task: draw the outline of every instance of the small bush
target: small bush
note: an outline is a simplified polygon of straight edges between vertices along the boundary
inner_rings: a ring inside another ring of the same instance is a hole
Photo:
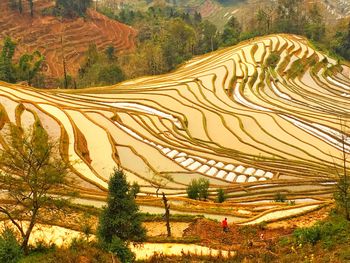
[[[313,245],[315,245],[321,238],[321,229],[318,227],[320,226],[312,226],[314,227],[306,228],[300,228],[295,230],[293,234],[293,235],[296,239],[298,243],[304,244],[309,243]]]
[[[223,189],[221,189],[221,188],[217,190],[217,202],[219,203],[223,203],[227,198],[227,197]]]
[[[283,203],[286,202],[287,199],[285,194],[279,192],[275,194],[274,200],[275,202],[279,202]]]
[[[284,246],[289,245],[291,241],[290,240],[288,237],[282,237],[278,242],[280,246]]]
[[[8,228],[5,228],[0,237],[0,262],[3,263],[15,263],[19,261],[23,256],[23,252],[12,230]]]
[[[197,198],[198,200],[199,195],[199,191],[198,186],[195,180],[192,180],[190,184],[188,185],[187,190],[186,188],[188,198],[196,200]]]
[[[266,66],[268,67],[275,68],[277,65],[280,59],[280,55],[278,53],[274,52],[272,52],[268,57],[266,60]]]
[[[121,262],[124,263],[131,263],[135,261],[135,256],[133,252],[129,249],[126,243],[116,236],[113,236],[113,239],[111,243],[109,244],[108,245],[108,250],[117,255]]]
[[[264,221],[262,222],[257,225],[259,230],[266,230],[267,228],[267,223],[268,222]]]

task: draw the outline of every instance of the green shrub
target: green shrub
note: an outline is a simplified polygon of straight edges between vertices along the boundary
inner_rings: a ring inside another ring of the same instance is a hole
[[[285,194],[279,192],[275,194],[274,200],[275,202],[279,202],[283,203],[286,202],[287,198]]]
[[[280,246],[284,246],[289,245],[291,241],[290,240],[288,237],[281,237],[283,238],[279,239],[278,243]]]
[[[217,202],[219,203],[223,203],[226,199],[227,197],[223,189],[219,188],[221,189],[217,189]]]
[[[331,248],[337,244],[342,244],[350,241],[350,224],[346,220],[341,217],[337,215],[333,215],[329,220],[320,222],[311,227],[307,228],[299,228],[294,231],[293,235],[297,242],[303,244],[308,243],[314,245],[319,241],[323,247],[327,248]]]
[[[280,59],[280,55],[278,53],[274,52],[272,52],[268,57],[266,60],[266,65],[267,67],[276,68],[277,65]]]
[[[0,262],[3,263],[15,263],[19,261],[23,256],[23,252],[12,230],[8,228],[5,228],[0,237]]]
[[[267,223],[268,222],[264,221],[262,222],[257,225],[259,230],[266,230],[267,228]]]
[[[109,244],[108,245],[108,250],[116,254],[122,263],[131,263],[135,261],[135,256],[133,252],[128,248],[127,243],[123,241],[119,238],[117,236],[113,236],[112,242]]]
[[[208,193],[209,185],[209,180],[204,178],[197,179],[199,180],[194,179],[191,181],[186,190],[187,192],[188,197],[191,199],[197,199],[201,200],[201,199],[205,200],[208,198],[209,192]]]
[[[304,244],[309,243],[313,245],[315,245],[321,238],[321,231],[320,227],[316,225],[317,226],[315,226],[308,228],[300,228],[295,230],[293,234],[293,235],[296,239],[298,243]]]
[[[198,183],[197,185],[196,180],[192,180],[190,184],[188,185],[187,190],[186,188],[188,198],[197,200],[199,196],[199,192]]]

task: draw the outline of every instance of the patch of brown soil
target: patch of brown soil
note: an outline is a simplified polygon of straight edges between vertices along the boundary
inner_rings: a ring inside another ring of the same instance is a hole
[[[143,225],[147,230],[147,236],[151,237],[158,236],[166,236],[167,232],[165,222],[144,222]],[[170,222],[172,237],[179,238],[183,236],[184,232],[184,230],[188,228],[190,224],[191,223],[185,222]]]
[[[264,226],[262,225],[239,226],[234,224],[229,224],[229,232],[225,233],[223,231],[220,223],[204,219],[200,219],[190,224],[190,225],[184,232],[184,236],[195,236],[200,238],[202,246],[204,245],[215,248],[229,250],[263,248],[268,249],[271,243],[275,242],[282,237],[290,235],[298,227],[307,227],[313,225],[318,221],[325,219],[328,215],[333,206],[327,206],[315,211],[311,212],[301,216],[268,224]]]
[[[190,225],[189,228],[185,230],[184,236],[196,236],[200,238],[202,246],[204,245],[215,248],[229,250],[233,250],[241,248],[242,246],[247,247],[252,247],[263,246],[267,245],[272,240],[279,237],[291,234],[293,230],[292,228],[278,228],[272,229],[268,228],[264,229],[257,226],[244,226],[244,227],[233,224],[229,224],[229,232],[223,232],[222,228],[220,223],[212,221],[205,219],[200,219]]]
[[[0,8],[1,12],[0,21],[0,42],[7,36],[9,36],[17,41],[17,55],[38,50],[44,54],[46,59],[44,70],[46,75],[55,78],[62,78],[63,74],[63,54],[66,61],[67,69],[68,74],[75,75],[87,49],[90,44],[94,43],[99,50],[104,50],[107,46],[112,45],[119,51],[124,51],[134,48],[134,39],[137,31],[126,25],[110,19],[92,9],[89,10],[86,18],[65,19],[61,19],[57,17],[42,15],[42,11],[46,8],[54,5],[53,0],[39,0],[34,2],[34,18],[30,17],[28,4],[27,1],[22,1],[24,10],[21,16],[17,10],[11,10],[8,5],[9,1],[0,1]]]

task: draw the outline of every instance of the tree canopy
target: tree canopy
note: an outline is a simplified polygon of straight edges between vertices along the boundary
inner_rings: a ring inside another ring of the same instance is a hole
[[[21,246],[26,254],[28,251],[28,244],[31,233],[39,218],[44,215],[47,209],[60,209],[62,204],[67,201],[50,193],[54,192],[61,191],[66,184],[68,171],[68,164],[61,159],[58,149],[57,144],[51,141],[46,132],[39,121],[36,121],[31,130],[25,130],[13,124],[9,124],[9,132],[0,134],[1,141],[3,145],[0,149],[0,183],[1,189],[7,190],[6,199],[8,202],[0,204],[0,213],[4,214],[11,222],[18,231],[22,240]],[[27,224],[22,222],[27,220]]]
[[[92,0],[56,0],[56,9],[57,9],[60,15],[68,17],[83,16],[85,16],[87,9],[91,6],[92,2]]]
[[[32,53],[25,53],[20,56],[17,63],[14,61],[14,57],[16,48],[16,44],[10,37],[6,37],[3,42],[2,49],[0,55],[0,80],[2,80],[10,83],[14,83],[20,81],[26,81],[30,86],[40,74],[40,71],[45,58],[39,51],[35,51]]]

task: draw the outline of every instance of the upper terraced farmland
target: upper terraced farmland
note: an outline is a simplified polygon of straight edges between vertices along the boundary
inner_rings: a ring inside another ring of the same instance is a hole
[[[245,204],[272,199],[275,193],[283,191],[289,193],[301,202],[320,201],[330,193],[332,184],[328,177],[335,165],[341,165],[341,150],[345,141],[345,151],[349,151],[348,139],[342,140],[349,124],[340,125],[339,118],[346,122],[350,108],[350,68],[311,48],[305,39],[292,35],[274,35],[256,39],[193,59],[174,72],[160,76],[139,78],[115,86],[80,90],[59,90],[43,91],[4,83],[0,85],[1,118],[0,127],[5,130],[9,122],[28,126],[38,119],[52,136],[61,139],[62,154],[71,161],[73,170],[79,179],[74,187],[91,198],[104,195],[112,168],[119,165],[125,170],[130,181],[138,181],[144,194],[154,194],[155,190],[150,184],[156,174],[171,175],[174,181],[167,184],[164,190],[171,196],[185,195],[186,185],[194,178],[204,177],[209,179],[213,190],[220,186],[226,188],[230,197],[236,197],[235,202],[246,195]],[[279,57],[276,68],[268,67],[266,62],[271,53]]]
[[[44,72],[46,76],[54,78],[63,78],[64,69],[63,64],[63,57],[65,61],[67,73],[74,76],[78,71],[90,44],[95,44],[99,50],[103,50],[109,46],[114,46],[119,52],[133,50],[136,31],[129,26],[108,18],[92,9],[89,9],[85,18],[62,18],[43,14],[47,8],[51,8],[55,3],[50,0],[35,1],[34,10],[34,18],[30,16],[28,1],[23,1],[23,14],[19,15],[16,10],[12,10],[9,6],[9,1],[0,1],[0,41],[9,36],[17,42],[17,54],[21,54],[38,50],[45,56],[45,67]]]

